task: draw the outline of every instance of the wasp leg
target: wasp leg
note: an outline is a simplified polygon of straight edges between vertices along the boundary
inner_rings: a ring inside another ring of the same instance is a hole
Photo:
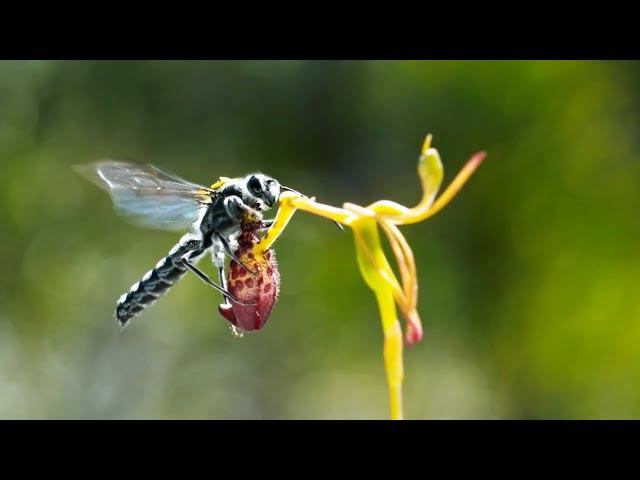
[[[245,204],[241,198],[235,195],[233,195],[226,198],[223,203],[224,207],[229,218],[236,219],[238,222],[242,220],[242,212],[248,214],[252,217],[259,220],[262,218],[262,214],[259,211],[252,208]]]
[[[262,222],[262,226],[258,229],[258,233],[260,236],[260,238],[263,238],[268,232],[275,222],[275,220],[274,219],[270,219]]]
[[[225,257],[223,252],[218,252],[216,248],[212,248],[212,260],[215,267],[217,268],[219,277],[220,284],[224,290],[227,290],[227,285],[225,269]],[[228,297],[225,295],[223,295],[224,303],[229,305]]]
[[[255,305],[255,302],[246,302],[239,299],[225,289],[216,284],[203,272],[189,262],[188,258],[183,258],[182,263],[199,278],[205,283],[218,291],[223,294],[223,296],[230,298],[235,302],[239,304],[246,305]]]
[[[249,214],[255,218],[259,219],[263,218],[261,212],[250,207],[240,200],[237,204],[240,209]]]
[[[228,242],[220,233],[216,233],[216,237],[220,240],[227,254],[231,258],[248,271],[249,273],[255,277],[257,276],[257,273],[248,268],[232,251]]]
[[[270,227],[274,224],[275,220],[273,219],[270,219],[266,220],[262,220],[261,225],[258,229],[259,234],[263,234],[267,232]]]
[[[222,288],[226,290],[227,288],[226,276],[224,266],[220,266],[219,268],[218,266],[219,279],[222,286]],[[228,299],[226,295],[223,295],[224,301],[224,303],[228,304],[229,303]]]

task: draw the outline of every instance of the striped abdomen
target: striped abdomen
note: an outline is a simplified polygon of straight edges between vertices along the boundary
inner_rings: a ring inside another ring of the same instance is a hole
[[[118,300],[115,315],[122,328],[132,318],[138,315],[147,307],[151,305],[180,279],[188,271],[182,260],[186,254],[194,250],[194,241],[180,241],[169,253],[166,257],[159,261],[155,268],[146,273],[142,280],[133,285],[128,293],[122,295]]]

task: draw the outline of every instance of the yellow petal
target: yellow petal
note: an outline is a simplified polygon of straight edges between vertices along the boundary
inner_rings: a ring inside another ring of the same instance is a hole
[[[382,281],[392,293],[396,301],[401,305],[406,304],[406,299],[403,291],[387,259],[380,242],[380,238],[376,223],[374,219],[360,217],[352,223],[352,227],[356,243],[358,264],[365,280],[371,289],[377,288],[377,282]]]
[[[281,196],[279,209],[274,220],[274,222],[265,235],[253,248],[254,254],[261,254],[267,251],[284,230],[297,208],[291,204],[291,199],[298,196],[297,194],[290,192],[284,192]]]
[[[347,225],[353,220],[354,215],[346,210],[323,204],[317,203],[312,199],[299,196],[293,196],[290,192],[286,192],[281,195],[289,194],[285,201],[299,209],[330,219],[342,224]]]
[[[416,223],[423,220],[424,215],[428,212],[440,187],[443,177],[443,169],[440,157],[436,149],[429,148],[421,155],[418,166],[418,174],[421,182],[422,192],[422,198],[418,205],[410,209],[401,215],[385,217],[394,223],[399,224]]]
[[[374,291],[379,306],[384,338],[384,357],[390,400],[391,419],[402,419],[402,388],[403,374],[402,351],[402,334],[395,307],[393,290],[387,279],[382,273],[385,269],[381,267],[380,263],[386,263],[375,221],[369,218],[360,218],[354,222],[352,226],[355,234],[358,263],[362,274],[369,287]]]
[[[381,288],[374,290],[379,308],[383,327],[384,339],[383,353],[389,393],[390,409],[390,418],[393,420],[399,420],[403,419],[402,402],[403,362],[402,354],[403,348],[402,334],[399,322],[396,315],[395,307],[391,293],[387,290]]]
[[[431,147],[431,135],[427,135],[423,145],[418,167],[418,172],[422,189],[422,199],[414,208],[408,208],[392,201],[382,200],[371,204],[367,208],[376,212],[379,218],[384,219],[394,224],[408,224],[420,222],[425,220],[439,211],[454,197],[477,168],[486,156],[485,152],[476,153],[467,163],[453,181],[438,199],[434,201],[443,179],[443,166],[438,151]]]
[[[368,209],[372,210],[377,214],[383,216],[390,216],[388,217],[406,215],[410,213],[410,209],[398,203],[387,200],[382,200],[375,202],[367,207]]]
[[[438,198],[427,212],[418,221],[426,219],[435,214],[448,204],[450,200],[454,197],[470,177],[480,165],[486,157],[486,152],[478,152],[469,160],[443,193]]]

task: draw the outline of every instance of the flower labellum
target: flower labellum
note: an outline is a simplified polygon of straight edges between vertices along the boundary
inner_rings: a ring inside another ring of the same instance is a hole
[[[256,252],[253,247],[259,240],[257,232],[263,225],[259,222],[243,222],[241,235],[238,240],[238,249],[234,254],[240,259],[244,266],[232,259],[227,272],[227,290],[238,299],[245,303],[241,304],[229,298],[227,303],[219,305],[219,312],[234,326],[243,331],[251,331],[263,328],[277,300],[280,287],[280,276],[277,266],[275,251],[271,248],[264,252]],[[251,272],[246,270],[245,266],[249,268]]]

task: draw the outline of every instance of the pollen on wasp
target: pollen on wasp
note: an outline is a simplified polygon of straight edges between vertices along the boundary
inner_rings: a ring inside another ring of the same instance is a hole
[[[253,247],[259,241],[258,232],[263,226],[261,222],[247,221],[242,224],[241,233],[238,239],[238,248],[235,254],[244,266],[232,259],[227,274],[227,290],[244,304],[239,303],[230,298],[227,303],[219,305],[219,311],[233,326],[242,331],[249,331],[258,330],[264,327],[277,300],[280,287],[280,276],[277,266],[275,251],[270,249],[261,254],[254,254]],[[251,272],[246,270],[245,266],[249,268]]]

